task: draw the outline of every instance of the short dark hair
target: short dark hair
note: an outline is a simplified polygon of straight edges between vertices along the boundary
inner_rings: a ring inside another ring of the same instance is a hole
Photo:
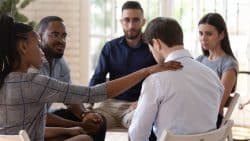
[[[123,11],[123,10],[128,9],[137,9],[142,11],[143,14],[143,10],[139,2],[135,1],[128,1],[124,3],[122,7],[122,13]]]
[[[174,45],[183,45],[183,32],[181,27],[175,19],[163,17],[159,17],[154,19],[148,24],[148,25],[145,30],[143,37],[143,40],[147,43],[151,44],[152,46],[152,39],[157,38],[155,39],[159,39],[165,43],[168,47],[172,47]]]
[[[63,22],[63,19],[57,16],[46,16],[48,17],[44,17],[39,23],[36,28],[36,31],[40,34],[45,31],[48,26],[49,23],[51,22],[58,21]]]

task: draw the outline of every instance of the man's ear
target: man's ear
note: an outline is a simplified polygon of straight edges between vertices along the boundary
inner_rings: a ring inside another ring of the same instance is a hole
[[[159,39],[157,39],[153,38],[152,41],[154,46],[157,51],[160,51],[161,49],[161,44]]]
[[[144,17],[142,20],[142,26],[144,26],[146,22],[146,19]]]

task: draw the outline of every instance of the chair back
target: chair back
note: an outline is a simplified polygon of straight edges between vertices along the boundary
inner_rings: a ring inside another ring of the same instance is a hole
[[[30,139],[26,131],[25,130],[21,130],[19,133],[20,138],[21,136],[22,141],[30,141]]]
[[[230,96],[227,101],[224,107],[227,108],[226,113],[225,111],[224,118],[222,120],[221,126],[225,124],[227,120],[228,121],[229,120],[236,105],[240,95],[237,93],[233,93],[233,95],[230,95]]]
[[[160,137],[158,141],[225,141],[226,137],[228,140],[229,141],[233,141],[232,139],[231,132],[233,124],[233,121],[231,120],[229,120],[226,124],[222,126],[218,129],[204,133],[188,135],[176,135],[168,131],[164,130]]]
[[[19,135],[0,135],[0,141],[30,141],[30,139],[26,131],[25,130],[21,130],[19,133]]]

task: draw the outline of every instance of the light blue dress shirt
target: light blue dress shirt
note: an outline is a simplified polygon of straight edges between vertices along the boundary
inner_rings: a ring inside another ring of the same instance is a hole
[[[176,134],[189,134],[200,133],[212,130],[216,128],[217,114],[218,116],[220,102],[223,94],[224,89],[217,75],[212,70],[193,59],[187,50],[183,49],[172,52],[165,60],[166,62],[172,60],[180,61],[184,67],[180,70],[174,71],[166,71],[153,74],[146,79],[143,83],[140,97],[129,131],[129,136],[132,141],[147,141],[149,137],[152,126],[158,139],[165,128]]]

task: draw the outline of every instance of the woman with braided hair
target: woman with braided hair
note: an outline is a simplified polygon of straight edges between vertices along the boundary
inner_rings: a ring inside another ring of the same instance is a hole
[[[38,46],[39,44],[39,37],[37,33],[33,31],[32,27],[25,24],[14,22],[13,18],[3,15],[0,18],[0,97],[0,134],[7,134],[5,135],[17,134],[22,129],[26,130],[32,141],[44,141],[44,131],[46,115],[46,109],[47,103],[58,102],[70,104],[74,104],[98,102],[118,95],[133,86],[152,73],[167,70],[175,70],[182,67],[179,62],[168,62],[164,64],[156,65],[150,67],[144,68],[124,77],[91,87],[73,85],[55,80],[49,77],[35,73],[27,73],[27,70],[32,66],[39,69],[42,62],[41,57],[41,53]],[[88,135],[84,134],[84,129],[79,131],[81,133],[71,133],[74,134],[79,134],[79,138],[69,139],[67,140],[77,140],[90,141],[92,140]],[[74,135],[69,135],[70,137]]]

